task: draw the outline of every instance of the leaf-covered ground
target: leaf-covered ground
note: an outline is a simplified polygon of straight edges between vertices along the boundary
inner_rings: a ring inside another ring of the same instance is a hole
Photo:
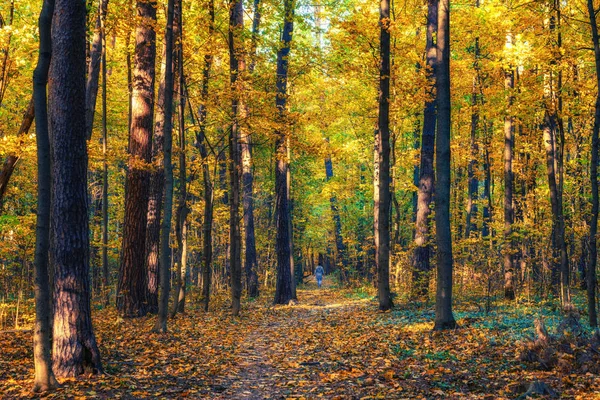
[[[217,300],[213,311],[205,313],[191,306],[187,313],[170,322],[170,333],[163,335],[150,333],[154,321],[153,317],[123,321],[111,309],[95,311],[94,322],[106,372],[103,376],[68,380],[48,398],[129,398],[284,399],[320,398],[335,399],[465,398],[480,399],[512,399],[522,395],[531,381],[542,381],[565,398],[600,399],[600,378],[595,374],[578,371],[545,372],[517,361],[515,341],[531,325],[508,314],[492,316],[485,319],[459,312],[461,329],[440,333],[431,331],[433,314],[430,309],[402,306],[389,313],[379,313],[372,293],[355,290],[339,290],[326,282],[325,287],[318,290],[312,282],[298,290],[299,303],[292,306],[271,306],[267,299],[246,303],[241,318],[232,318],[224,302]],[[5,398],[30,397],[33,376],[31,332],[0,332],[0,397]]]

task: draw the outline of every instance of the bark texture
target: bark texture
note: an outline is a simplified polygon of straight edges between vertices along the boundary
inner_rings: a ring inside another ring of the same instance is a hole
[[[449,33],[450,11],[450,0],[440,0],[438,11],[437,53],[437,69],[436,76],[438,116],[437,120],[436,155],[436,191],[435,212],[437,251],[437,280],[435,318],[434,330],[450,329],[457,326],[452,311],[452,282],[453,260],[449,206],[450,202],[451,153],[450,148],[451,113],[450,78],[450,37]]]
[[[433,200],[434,184],[434,155],[436,120],[435,79],[437,56],[437,50],[434,43],[437,27],[438,0],[428,0],[426,55],[426,63],[428,70],[428,82],[430,86],[427,90],[428,98],[425,103],[423,117],[423,126],[421,138],[421,149],[417,199],[415,239],[415,248],[413,258],[413,289],[416,295],[424,296],[428,294],[429,283],[428,274],[431,269],[430,261],[431,253],[430,233],[431,217],[431,204]]]
[[[154,105],[156,38],[154,27],[156,23],[156,0],[141,0],[137,2],[138,24],[136,31],[135,63],[132,80],[132,108],[129,149],[130,154],[126,179],[125,202],[125,211],[123,231],[122,254],[119,275],[117,298],[117,308],[123,317],[137,317],[145,315],[148,310],[147,303],[147,275],[145,259],[149,176],[148,168],[151,158],[152,124]]]
[[[50,127],[52,139],[51,154],[53,188],[52,192],[51,235],[53,239],[51,245],[51,254],[54,265],[53,371],[58,377],[72,377],[87,373],[103,373],[100,356],[92,326],[90,300],[89,267],[89,237],[87,193],[87,171],[88,163],[85,124],[85,78],[86,62],[85,58],[86,12],[85,3],[66,0],[56,0],[52,34],[52,57],[50,75],[49,105]]]
[[[44,392],[54,389],[58,385],[52,369],[50,331],[52,314],[50,307],[50,300],[51,290],[49,282],[48,267],[49,238],[51,205],[51,172],[47,101],[47,92],[48,75],[52,53],[51,32],[52,18],[55,4],[53,0],[45,0],[43,4],[39,19],[40,42],[38,63],[34,72],[34,99],[37,104],[36,111],[36,137],[38,165],[38,194],[35,255],[34,259],[35,299],[36,312],[33,337],[34,349],[34,363],[35,371],[33,393]],[[33,111],[33,102],[29,106]]]
[[[378,123],[376,136],[377,150],[378,179],[375,189],[378,193],[377,199],[378,205],[375,210],[375,242],[379,306],[379,310],[389,310],[392,306],[389,277],[390,249],[390,145],[389,112],[390,84],[390,9],[388,0],[380,0],[380,61],[379,72],[380,78]]]
[[[287,115],[287,87],[290,46],[292,41],[295,0],[284,0],[284,21],[282,39],[277,55],[277,61],[276,100],[278,127],[276,133],[275,155],[276,153],[275,180],[276,201],[275,208],[277,233],[276,234],[277,274],[276,288],[274,304],[288,304],[294,297],[294,286],[292,270],[292,243],[290,235],[291,231],[291,220],[288,171],[289,170],[288,143],[287,138],[289,134]]]

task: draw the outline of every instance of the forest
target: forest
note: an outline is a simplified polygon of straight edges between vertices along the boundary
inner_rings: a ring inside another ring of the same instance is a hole
[[[0,398],[14,398],[389,399],[451,399],[600,398],[600,331],[598,327],[598,172],[600,141],[600,38],[597,21],[600,4],[593,0],[132,0],[0,0]]]

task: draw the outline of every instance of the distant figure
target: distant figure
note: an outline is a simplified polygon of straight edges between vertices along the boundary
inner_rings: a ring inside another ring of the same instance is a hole
[[[315,275],[317,282],[319,288],[321,288],[323,278],[324,270],[322,266],[320,265],[318,265],[315,270]]]

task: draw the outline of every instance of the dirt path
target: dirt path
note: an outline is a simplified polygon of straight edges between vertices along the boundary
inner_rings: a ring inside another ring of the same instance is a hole
[[[298,289],[298,304],[286,307],[274,307],[268,319],[244,338],[235,353],[236,370],[228,374],[228,388],[215,397],[238,399],[256,399],[301,397],[300,392],[305,393],[307,389],[297,390],[302,383],[296,379],[300,369],[313,370],[311,375],[317,375],[321,362],[308,360],[286,362],[285,359],[292,360],[296,354],[307,354],[319,349],[318,338],[311,340],[299,340],[299,329],[304,333],[310,330],[311,324],[326,318],[331,308],[340,305],[330,282],[326,280],[322,288],[318,288],[314,282],[308,282],[303,289]],[[341,318],[345,307],[337,312]]]

